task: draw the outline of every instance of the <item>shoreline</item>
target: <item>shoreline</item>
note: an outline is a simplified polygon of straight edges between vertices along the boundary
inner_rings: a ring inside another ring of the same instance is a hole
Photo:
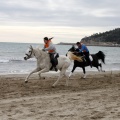
[[[93,70],[89,71],[91,70],[88,71],[87,69],[86,73],[90,74],[91,73],[99,73],[97,74],[101,73],[105,74],[104,73],[116,72],[114,73],[120,72],[120,70],[116,70],[118,69],[114,70],[107,70],[104,72],[100,72],[96,70]],[[22,75],[27,75],[31,72],[26,72],[28,73],[0,73],[0,76],[8,76],[11,75],[9,76],[14,75],[19,75],[17,76]],[[50,72],[42,73],[43,75],[47,75],[48,74],[49,75],[54,74],[56,74],[54,75],[59,74],[60,71],[54,72],[56,71],[48,71]],[[77,70],[72,74],[78,74],[78,73],[82,74],[83,73],[82,68],[79,72],[79,70]],[[68,74],[71,72],[69,71],[65,72]],[[33,73],[35,74],[31,74],[34,75],[38,73]]]

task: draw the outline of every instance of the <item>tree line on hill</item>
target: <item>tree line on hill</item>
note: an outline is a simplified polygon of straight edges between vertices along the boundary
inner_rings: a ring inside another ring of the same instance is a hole
[[[87,37],[82,38],[81,42],[82,41],[89,43],[91,42],[89,41],[98,42],[110,42],[116,44],[120,44],[120,28],[116,28],[116,29],[108,31],[101,33],[96,33],[88,37]]]

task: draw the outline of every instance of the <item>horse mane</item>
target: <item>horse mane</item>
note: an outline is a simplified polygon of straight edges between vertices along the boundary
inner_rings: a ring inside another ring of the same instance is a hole
[[[46,51],[44,51],[40,48],[38,48],[42,55],[48,56],[48,52]]]
[[[76,60],[80,62],[83,62],[82,57],[78,56],[77,56],[74,54],[72,54],[74,53],[69,51],[67,54],[69,58],[70,59],[72,60]]]
[[[42,50],[38,45],[37,47],[32,49],[34,49],[35,52],[36,50],[37,56],[40,56],[44,58],[44,57],[48,56],[48,53],[47,52]]]

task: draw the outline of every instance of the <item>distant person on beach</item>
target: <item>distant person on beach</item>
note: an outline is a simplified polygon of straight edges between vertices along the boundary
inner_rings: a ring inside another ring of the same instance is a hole
[[[76,44],[78,47],[79,52],[81,53],[82,52],[84,56],[85,54],[85,57],[89,64],[92,69],[92,63],[89,57],[89,51],[87,47],[85,46],[87,45],[82,44],[84,43],[78,42]]]
[[[59,71],[58,70],[56,67],[56,63],[54,55],[56,53],[56,49],[54,44],[53,44],[51,40],[54,38],[52,37],[53,38],[44,37],[44,46],[43,51],[48,51],[49,55],[50,55],[50,59],[52,64],[52,67],[50,69],[52,70],[54,66],[55,71]]]

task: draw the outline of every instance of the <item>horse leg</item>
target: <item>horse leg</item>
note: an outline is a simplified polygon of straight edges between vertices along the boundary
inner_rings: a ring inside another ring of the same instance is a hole
[[[69,75],[69,79],[71,77],[73,73],[76,68],[76,66],[74,65],[72,70]]]
[[[39,79],[45,79],[45,77],[41,77],[41,73],[38,73],[39,77]]]
[[[41,77],[41,74],[39,74],[39,79],[45,79],[45,77]]]
[[[82,67],[84,75],[83,76],[84,80],[86,78],[86,74],[85,67]]]
[[[41,69],[37,68],[36,69],[29,73],[30,74],[26,77],[25,82],[26,83],[27,83],[30,76],[34,73],[39,71]]]
[[[49,69],[47,68],[43,68],[45,69],[40,70],[38,74],[40,79],[41,79],[41,73],[44,73],[49,71]]]
[[[69,78],[67,74],[66,73],[67,68],[64,72],[64,76],[66,77],[66,86],[68,86]]]
[[[99,64],[101,71],[101,72],[105,72],[106,71],[102,69],[102,64],[101,63]]]
[[[56,85],[63,76],[64,75],[60,72],[59,76],[57,80],[52,86],[53,87],[57,86]]]
[[[97,70],[100,72],[99,66],[96,66]]]
[[[67,65],[66,67],[66,63],[62,68],[62,70],[60,72],[59,76],[57,80],[52,86],[53,87],[57,86],[56,85],[63,76],[65,76],[67,77],[66,82],[66,86],[68,86],[68,80],[69,80],[67,75],[66,75],[66,71],[68,67]]]
[[[69,78],[67,74],[65,72],[66,80],[66,86],[68,86],[68,84]]]
[[[99,72],[100,72],[99,66],[101,66],[101,63],[98,62],[100,62],[97,58],[96,62],[95,60],[93,66],[96,67]]]
[[[66,86],[68,86],[68,80],[69,82],[68,76],[64,73],[66,70],[65,71],[61,71],[57,80],[52,86],[53,87],[57,86],[56,85],[63,76],[66,76]]]

